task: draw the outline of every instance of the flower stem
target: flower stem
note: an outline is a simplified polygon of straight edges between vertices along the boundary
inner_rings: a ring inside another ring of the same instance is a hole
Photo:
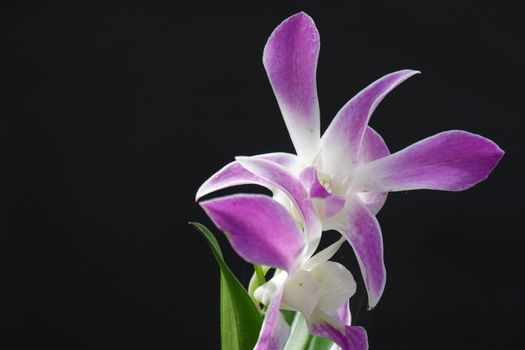
[[[265,274],[262,267],[259,265],[255,264],[253,265],[254,267],[257,278],[257,281],[259,286],[264,284],[266,282],[265,278]]]

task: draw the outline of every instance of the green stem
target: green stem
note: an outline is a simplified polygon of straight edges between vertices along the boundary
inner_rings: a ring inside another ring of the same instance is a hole
[[[265,278],[265,274],[262,267],[260,265],[254,264],[255,274],[256,272],[257,281],[259,286],[264,284],[266,282]]]

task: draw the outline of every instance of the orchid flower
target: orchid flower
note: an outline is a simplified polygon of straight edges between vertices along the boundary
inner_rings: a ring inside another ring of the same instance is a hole
[[[504,153],[495,143],[481,136],[464,131],[455,130],[443,132],[422,140],[392,155],[381,136],[367,124],[376,107],[391,90],[419,71],[401,70],[382,77],[360,92],[342,107],[324,134],[320,137],[320,116],[316,85],[316,68],[320,45],[318,30],[310,17],[302,12],[288,18],[274,30],[264,49],[263,62],[297,155],[285,153],[273,153],[249,157],[240,157],[220,170],[204,183],[197,192],[197,199],[209,193],[226,187],[243,184],[256,184],[264,186],[273,191],[275,199],[284,204],[297,217],[298,206],[302,207],[302,219],[315,224],[317,216],[322,230],[337,230],[349,241],[356,255],[367,291],[369,309],[373,308],[380,300],[386,280],[381,229],[375,217],[385,202],[388,192],[421,189],[460,191],[469,188],[486,178],[500,160]],[[309,241],[306,257],[314,253],[320,238],[319,230],[307,233]]]
[[[368,350],[368,343],[365,330],[361,327],[349,325],[351,321],[348,300],[355,292],[356,285],[351,273],[342,265],[329,260],[345,240],[341,239],[310,258],[306,253],[308,249],[308,240],[301,230],[297,222],[283,205],[269,197],[264,195],[239,194],[205,201],[200,204],[218,228],[225,233],[235,251],[248,262],[276,268],[273,278],[255,290],[254,297],[267,309],[255,350],[281,350],[285,345],[290,333],[290,328],[279,310],[286,309],[297,311],[302,313],[312,334],[328,338],[344,350]],[[307,227],[310,231],[316,227]]]

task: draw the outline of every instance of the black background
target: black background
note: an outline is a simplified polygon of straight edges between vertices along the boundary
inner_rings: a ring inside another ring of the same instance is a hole
[[[317,71],[323,131],[339,108],[356,92],[384,74],[406,67],[423,71],[398,88],[378,108],[371,121],[393,152],[431,134],[448,129],[465,129],[493,139],[507,153],[488,180],[463,193],[421,191],[393,193],[378,216],[383,229],[388,282],[381,302],[372,312],[359,311],[356,322],[368,328],[371,349],[488,349],[520,346],[524,324],[523,254],[525,239],[521,224],[523,189],[523,87],[524,37],[522,12],[507,2],[341,1],[234,2],[225,0],[211,4],[178,1],[150,2],[43,1],[2,3],[0,23],[2,59],[0,83],[4,89],[1,100],[2,180],[2,212],[0,268],[0,348],[5,349],[75,349],[126,348],[147,349],[219,349],[218,298],[218,270],[203,238],[186,224],[196,220],[212,226],[194,200],[195,191],[205,179],[235,156],[293,150],[261,62],[262,49],[270,33],[284,18],[303,9],[314,18],[321,33],[322,47]],[[220,236],[226,258],[244,282],[251,272]],[[346,246],[336,257],[359,276],[351,249]],[[355,314],[363,291],[351,300]],[[328,241],[337,235],[328,232]]]

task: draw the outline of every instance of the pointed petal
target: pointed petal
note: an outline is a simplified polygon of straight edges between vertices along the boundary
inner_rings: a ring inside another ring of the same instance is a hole
[[[312,334],[328,338],[340,346],[342,350],[368,350],[368,340],[366,332],[363,327],[355,326],[343,325],[340,321],[318,310],[317,309],[307,321],[310,331]]]
[[[338,173],[346,174],[350,170],[356,165],[359,158],[360,149],[368,122],[373,112],[378,105],[389,92],[405,80],[419,72],[411,70],[402,70],[387,75],[379,79],[360,92],[342,107],[324,134],[321,141],[321,148],[323,164],[323,172],[334,175]]]
[[[333,257],[338,250],[346,240],[346,237],[341,237],[338,241],[332,244],[326,248],[312,256],[312,257],[304,262],[302,266],[303,269],[309,270],[324,262],[328,261],[329,259]]]
[[[319,108],[316,84],[316,70],[320,44],[318,31],[312,19],[303,11],[284,20],[272,33],[265,47],[263,55],[263,63],[279,105],[291,138],[298,155],[303,159],[310,160],[318,150],[320,135],[320,127]]]
[[[290,334],[290,328],[286,322],[280,311],[280,306],[284,288],[284,283],[286,279],[286,274],[283,274],[283,278],[280,278],[275,285],[276,289],[269,303],[261,329],[257,343],[254,348],[254,350],[281,350],[284,346]]]
[[[386,271],[383,258],[383,245],[382,236],[379,224],[376,218],[356,196],[351,195],[347,199],[347,204],[344,209],[327,223],[328,228],[339,231],[350,243],[356,255],[368,295],[369,310],[376,306],[383,292],[386,281]]]
[[[376,160],[356,169],[353,187],[355,191],[398,191],[418,189],[429,189],[455,191],[459,191],[469,188],[487,178],[504,153],[495,143],[481,136],[464,131],[454,130],[440,133],[425,139],[389,156]]]
[[[236,160],[226,165],[202,184],[197,192],[195,200],[198,201],[198,199],[208,194],[218,190],[238,185],[251,184],[260,185],[268,188],[272,185],[244,169]]]
[[[305,257],[311,256],[317,247],[321,234],[321,223],[319,219],[313,203],[309,200],[309,196],[301,182],[296,178],[285,168],[275,163],[262,159],[251,157],[237,157],[237,159],[242,166],[259,177],[277,187],[286,193],[300,213],[304,224],[305,233],[308,240],[308,250]]]
[[[355,294],[356,288],[356,283],[350,271],[340,264],[332,261],[327,261],[317,266],[313,269],[310,272],[319,284],[320,290],[317,306],[320,310],[328,314],[336,314],[338,309]]]
[[[374,130],[368,126],[365,133],[359,156],[358,166],[386,156],[390,154],[389,150],[381,136]],[[362,192],[357,194],[361,200],[374,215],[378,213],[384,204],[387,198],[387,192]]]
[[[196,196],[196,201],[205,195],[218,190],[233,186],[239,185],[252,184],[264,186],[272,190],[271,185],[246,170],[235,161],[233,161],[224,167],[204,182],[198,190]],[[254,156],[268,160],[297,171],[299,171],[300,166],[298,158],[294,154],[276,152]]]
[[[304,247],[304,238],[295,221],[284,207],[267,196],[261,195],[249,195],[239,194],[205,201],[200,204],[218,228],[225,233],[235,251],[248,262],[280,268],[289,271],[296,265]]]

